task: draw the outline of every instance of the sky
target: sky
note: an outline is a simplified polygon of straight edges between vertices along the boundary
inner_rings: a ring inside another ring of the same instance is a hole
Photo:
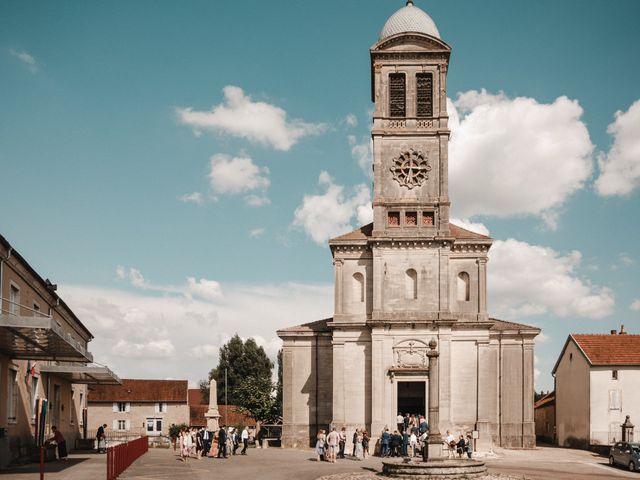
[[[371,188],[369,52],[387,18],[405,3],[399,0],[228,2],[195,1],[34,2],[2,0],[0,8],[0,231],[43,277],[57,283],[61,295],[96,338],[89,344],[96,361],[110,366],[122,378],[185,378],[195,385],[217,362],[218,348],[234,334],[255,338],[273,359],[280,345],[275,330],[332,315],[332,263],[326,240],[369,221]],[[494,237],[488,265],[490,315],[542,328],[536,344],[536,388],[546,390],[553,388],[551,370],[569,333],[606,333],[624,323],[626,331],[640,334],[640,252],[640,64],[638,60],[640,1],[491,1],[416,0],[416,5],[428,12],[453,50],[448,76],[452,216],[460,224]]]

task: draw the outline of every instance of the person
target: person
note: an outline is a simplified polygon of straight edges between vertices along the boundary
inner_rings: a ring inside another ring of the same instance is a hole
[[[408,456],[409,437],[408,428],[402,432],[402,456],[404,457]]]
[[[204,429],[202,428],[203,429],[196,430],[195,434],[196,446],[196,457],[201,460],[203,453],[204,446],[203,443],[203,435]]]
[[[360,462],[363,458],[363,446],[362,444],[363,438],[362,434],[358,428],[356,431],[354,447],[354,457]]]
[[[445,442],[447,446],[448,450],[448,457],[452,456],[454,452],[456,444],[454,437],[450,432],[448,429],[446,432]]]
[[[417,437],[415,431],[412,431],[409,441],[410,451],[411,457],[415,457],[416,456],[417,444]]]
[[[366,459],[369,454],[369,448],[370,436],[367,430],[365,429],[364,428],[362,435],[362,440],[363,458]]]
[[[46,441],[47,446],[50,442],[55,441],[57,446],[58,455],[58,459],[62,460],[66,460],[68,455],[66,446],[66,442],[62,433],[58,430],[56,426],[51,426],[52,437],[47,440]]]
[[[325,459],[325,439],[324,430],[320,430],[316,438],[316,445],[315,447],[317,456],[317,460],[318,462]]]
[[[211,448],[211,437],[212,439],[211,433],[205,428],[202,433],[203,443],[203,450],[202,455],[206,457],[207,457]]]
[[[458,454],[459,458],[462,458],[463,453],[465,453],[466,444],[465,439],[463,435],[460,435],[458,441],[456,445],[457,449],[456,450]]]
[[[331,462],[331,463],[335,463],[336,461],[338,445],[339,445],[340,436],[336,430],[335,425],[330,432],[327,437],[327,460]]]
[[[99,427],[96,434],[97,446],[98,453],[106,453],[106,436],[105,429],[107,428],[107,424],[103,424],[103,425]]]
[[[402,431],[402,429],[404,425],[404,418],[401,413],[398,413],[396,421],[397,421],[397,425],[398,431]]]
[[[406,413],[403,420],[403,428],[402,432],[406,432],[409,428],[410,421],[410,417],[409,413]]]
[[[391,456],[400,456],[400,449],[402,441],[402,438],[399,433],[396,429],[391,436],[390,444]]]
[[[248,448],[249,436],[248,428],[249,427],[245,426],[242,432],[241,437],[243,445],[243,448],[241,452],[242,455],[246,455],[247,449]]]
[[[356,443],[357,437],[359,434],[359,429],[356,429],[353,435],[352,440],[353,445],[352,452],[352,457],[355,457],[356,453]]]
[[[240,438],[236,429],[233,429],[232,432],[231,436],[233,448],[232,446],[232,454],[236,456],[236,452],[239,447]]]
[[[227,440],[226,447],[226,451],[227,455],[232,455],[233,453],[233,446],[234,448],[233,439],[233,435],[234,429],[233,427],[229,427],[227,433],[226,442]]]
[[[419,429],[419,433],[422,434],[428,431],[428,424],[424,416],[421,416],[420,419]]]
[[[423,452],[427,445],[428,432],[426,431],[420,435],[419,439],[419,447],[421,452]]]
[[[226,444],[227,442],[227,435],[225,425],[220,427],[218,434],[218,451],[217,458],[227,458]]]
[[[181,444],[181,461],[186,462],[190,456],[192,445],[192,438],[189,431],[186,429],[181,430],[181,438],[180,436]]]
[[[388,427],[385,427],[383,432],[381,436],[381,449],[380,453],[381,457],[385,457],[389,456],[390,453],[389,448],[391,437]]]
[[[472,459],[473,445],[473,438],[471,434],[467,434],[466,447],[466,451],[468,459]]]
[[[346,429],[347,428],[343,427],[342,428],[339,435],[340,435],[339,442],[339,458],[344,459],[345,457],[346,434]]]

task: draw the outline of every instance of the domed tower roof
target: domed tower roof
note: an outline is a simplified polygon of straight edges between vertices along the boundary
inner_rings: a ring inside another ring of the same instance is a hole
[[[434,22],[429,15],[419,8],[414,5],[412,0],[408,0],[405,6],[394,13],[386,22],[380,34],[379,41],[398,33],[415,32],[424,33],[440,39],[439,32]]]

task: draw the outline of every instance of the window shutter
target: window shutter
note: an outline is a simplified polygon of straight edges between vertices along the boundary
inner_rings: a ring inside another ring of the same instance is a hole
[[[160,404],[157,402],[155,405],[155,413],[159,413]]]
[[[113,420],[112,425],[112,429],[115,431],[119,430],[118,429],[118,420]]]
[[[417,102],[416,111],[417,109],[417,117],[433,117],[433,90],[432,73],[418,73],[416,76]]]
[[[130,412],[130,402],[126,402],[125,410],[127,414],[128,413]]]
[[[165,402],[163,402],[163,410],[162,410],[165,414],[167,411],[167,403]]]
[[[406,114],[406,96],[405,73],[393,73],[389,75],[389,117],[404,117]]]
[[[119,403],[115,402],[113,404],[113,412],[118,412],[118,404]]]
[[[130,420],[126,420],[125,423],[125,428],[128,432],[130,429]]]

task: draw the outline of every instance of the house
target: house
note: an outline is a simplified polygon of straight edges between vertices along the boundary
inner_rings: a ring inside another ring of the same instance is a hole
[[[0,235],[0,467],[4,467],[16,459],[33,456],[36,445],[36,418],[45,399],[48,403],[42,433],[46,439],[51,435],[51,427],[56,425],[66,439],[69,448],[74,448],[76,441],[86,435],[86,397],[87,385],[96,383],[117,384],[120,380],[106,367],[89,365],[93,359],[87,344],[94,338],[92,334],[56,292],[57,286],[44,279],[4,237]]]
[[[189,424],[189,408],[187,400],[188,380],[169,380],[123,379],[121,385],[96,385],[88,389],[88,418],[89,428],[94,434],[101,425],[107,424],[107,439],[121,441],[142,435],[150,436],[150,441],[167,442],[170,424]]]
[[[621,427],[626,415],[630,415],[632,421],[640,418],[640,334],[626,334],[623,324],[619,332],[611,330],[610,334],[573,334],[568,337],[552,372],[555,378],[556,429],[558,445],[562,446],[585,447],[591,445],[609,445],[621,440]]]
[[[555,392],[549,392],[541,397],[534,405],[534,415],[536,438],[538,442],[555,443]]]

